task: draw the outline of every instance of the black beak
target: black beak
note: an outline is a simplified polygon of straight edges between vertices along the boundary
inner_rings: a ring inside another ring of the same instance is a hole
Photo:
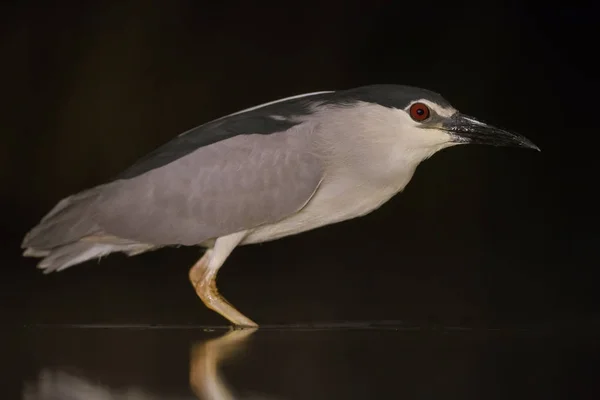
[[[442,129],[449,132],[452,137],[452,141],[456,143],[485,144],[485,145],[515,147],[528,148],[540,151],[539,147],[523,136],[513,133],[488,125],[473,118],[456,112],[454,115],[445,120],[442,124]]]

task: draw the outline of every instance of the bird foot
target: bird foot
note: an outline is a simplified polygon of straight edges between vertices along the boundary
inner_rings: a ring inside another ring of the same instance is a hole
[[[209,255],[209,251],[190,269],[189,274],[190,281],[199,297],[208,308],[218,313],[231,322],[235,328],[257,328],[259,325],[241,313],[222,296],[219,292],[216,285],[216,274],[207,268]]]

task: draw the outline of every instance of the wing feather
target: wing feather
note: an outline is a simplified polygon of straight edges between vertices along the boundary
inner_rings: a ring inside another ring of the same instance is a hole
[[[213,238],[275,222],[300,210],[316,191],[322,179],[323,171],[319,157],[311,151],[311,129],[305,122],[284,131],[267,135],[253,134],[240,135],[202,147],[168,164],[132,178],[119,180],[106,187],[100,195],[95,208],[95,221],[106,234],[134,241],[158,245],[196,245]]]

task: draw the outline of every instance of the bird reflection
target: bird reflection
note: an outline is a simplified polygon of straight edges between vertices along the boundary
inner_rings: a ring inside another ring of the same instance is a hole
[[[219,373],[219,365],[223,360],[232,358],[237,352],[241,350],[243,345],[256,330],[256,328],[249,329],[233,330],[223,336],[197,344],[192,348],[190,366],[190,385],[194,393],[199,399],[206,400],[231,400],[236,399],[228,386],[221,377]]]
[[[36,383],[26,385],[23,396],[23,400],[162,400],[166,397],[156,395],[137,388],[129,388],[125,390],[116,390],[112,388],[98,384],[88,379],[65,372],[61,370],[44,370],[39,376]],[[170,396],[168,400],[192,400],[191,398],[175,397]]]
[[[257,329],[239,329],[233,330],[219,337],[196,344],[191,349],[189,381],[191,390],[196,397],[180,397],[159,395],[139,388],[131,388],[123,390],[118,390],[98,384],[92,380],[70,374],[60,370],[43,370],[36,382],[26,385],[23,394],[23,400],[157,400],[167,399],[172,400],[226,400],[243,399],[233,394],[233,390],[220,375],[220,363],[232,357],[241,349],[248,339]],[[269,400],[266,396],[243,398],[247,400]]]

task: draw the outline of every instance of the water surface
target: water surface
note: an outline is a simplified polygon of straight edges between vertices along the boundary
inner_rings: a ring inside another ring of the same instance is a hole
[[[19,384],[19,398],[28,400],[189,399],[531,399],[552,399],[597,398],[599,347],[597,329],[569,327],[535,327],[504,329],[473,329],[461,327],[423,327],[389,323],[372,324],[341,323],[318,326],[267,326],[257,330],[229,330],[225,327],[92,325],[86,326],[30,326],[19,329],[7,353],[12,365],[7,371],[8,380]]]

